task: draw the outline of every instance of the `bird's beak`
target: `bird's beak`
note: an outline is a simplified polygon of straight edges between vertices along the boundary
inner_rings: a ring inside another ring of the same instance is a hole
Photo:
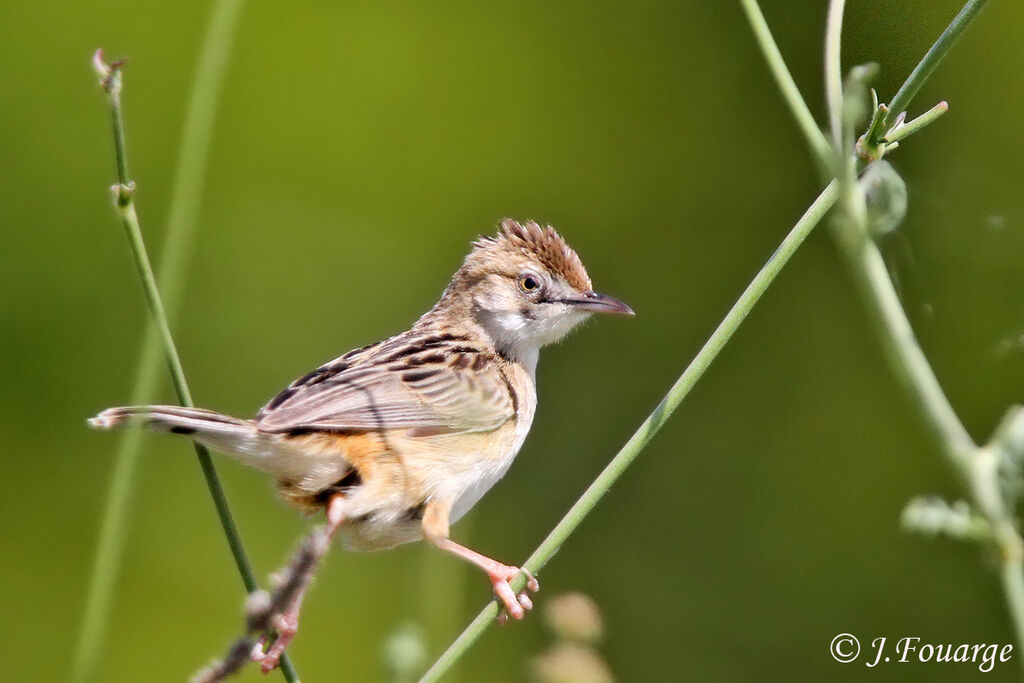
[[[626,304],[617,298],[591,291],[583,294],[582,298],[564,300],[564,302],[579,310],[590,312],[626,315],[635,315],[634,311]]]

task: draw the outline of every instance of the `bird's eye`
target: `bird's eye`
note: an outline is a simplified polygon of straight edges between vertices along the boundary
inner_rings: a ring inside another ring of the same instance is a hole
[[[519,282],[519,287],[525,292],[532,292],[537,290],[540,286],[538,279],[534,276],[528,274],[520,277]]]

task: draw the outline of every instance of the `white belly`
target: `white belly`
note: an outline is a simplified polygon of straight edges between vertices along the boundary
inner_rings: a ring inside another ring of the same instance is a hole
[[[499,479],[506,473],[512,462],[515,454],[511,455],[501,467],[482,472],[472,479],[455,502],[450,513],[450,522],[454,523],[464,516]]]
[[[505,475],[522,446],[531,427],[536,407],[535,395],[520,401],[520,409],[511,441],[502,448],[500,453],[492,453],[482,457],[473,458],[477,464],[464,472],[461,491],[455,499],[450,515],[450,521],[454,523],[466,514],[496,482]]]

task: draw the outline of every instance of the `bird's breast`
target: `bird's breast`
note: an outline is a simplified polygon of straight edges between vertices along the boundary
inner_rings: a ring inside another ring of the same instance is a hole
[[[516,395],[516,415],[499,429],[481,437],[475,456],[468,461],[468,467],[460,468],[458,487],[459,491],[453,496],[454,502],[451,513],[451,521],[455,522],[467,513],[493,485],[505,475],[522,446],[531,428],[537,405],[536,393],[532,379],[525,370],[518,368],[518,374],[509,373],[510,388]]]

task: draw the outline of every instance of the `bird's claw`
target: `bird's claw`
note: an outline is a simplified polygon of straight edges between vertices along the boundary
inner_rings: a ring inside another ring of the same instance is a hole
[[[535,592],[539,590],[539,583],[532,573],[527,570],[512,566],[503,566],[489,574],[496,597],[501,601],[504,607],[499,613],[497,617],[498,622],[502,624],[507,623],[509,616],[520,621],[525,616],[525,612],[533,608],[533,603],[527,592]],[[509,582],[521,572],[527,576],[526,590],[521,591],[517,596]]]
[[[264,674],[268,673],[278,666],[279,662],[287,647],[296,635],[298,627],[297,615],[291,614],[277,614],[272,619],[272,624],[277,634],[277,638],[267,647],[268,638],[265,634],[260,636],[250,655],[252,661],[259,663],[261,670]]]

